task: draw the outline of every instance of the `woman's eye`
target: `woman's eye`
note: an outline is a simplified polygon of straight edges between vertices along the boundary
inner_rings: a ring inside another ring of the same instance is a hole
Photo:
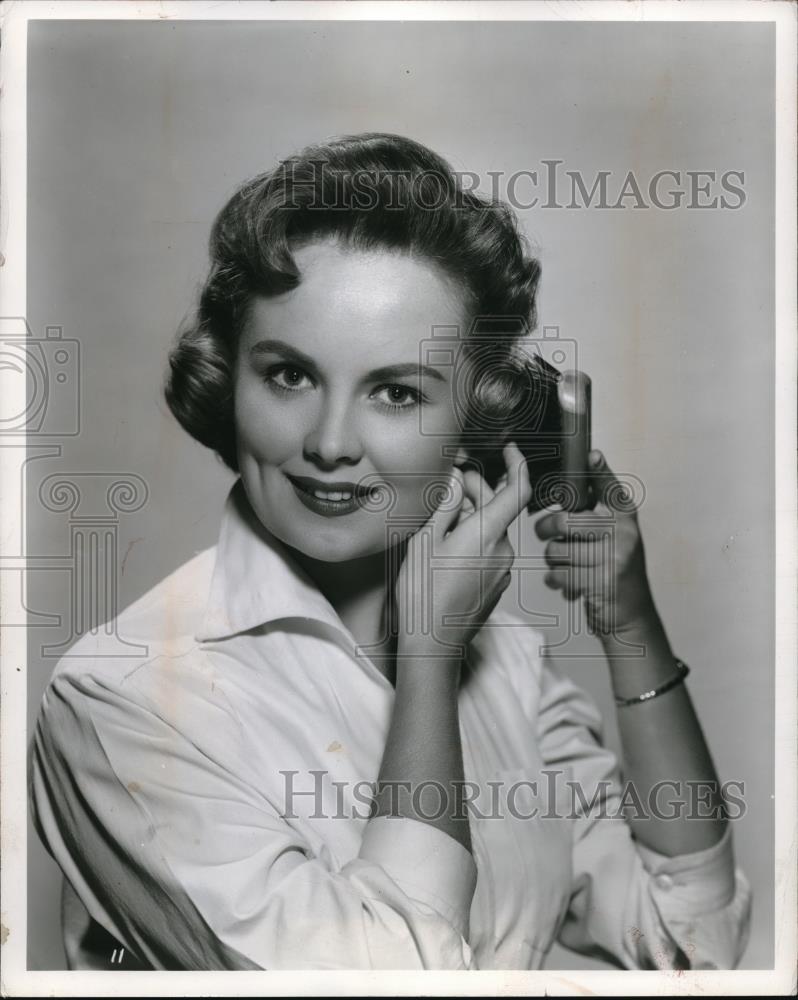
[[[279,390],[285,392],[293,392],[304,388],[302,381],[308,378],[305,372],[296,367],[287,365],[279,365],[271,368],[266,372],[264,378],[270,385]]]
[[[300,367],[284,364],[271,366],[263,375],[263,380],[275,391],[286,394],[300,392],[314,385],[308,375]],[[393,411],[412,409],[424,400],[420,391],[411,387],[398,384],[380,386],[375,392],[374,396],[386,410]]]
[[[398,385],[388,385],[380,387],[377,391],[381,396],[380,402],[384,404],[388,409],[394,410],[409,409],[414,407],[422,401],[422,396],[419,391],[410,387],[396,384]]]

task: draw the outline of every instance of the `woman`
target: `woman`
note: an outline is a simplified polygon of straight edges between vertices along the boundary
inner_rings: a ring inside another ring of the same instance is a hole
[[[581,599],[607,656],[630,787],[639,802],[654,801],[663,781],[683,799],[688,782],[705,782],[703,817],[619,810],[631,802],[614,756],[601,745],[601,717],[586,695],[538,653],[540,636],[496,605],[512,578],[508,528],[534,497],[525,460],[507,433],[495,438],[506,472],[491,488],[469,446],[475,426],[512,427],[523,324],[533,323],[538,264],[527,256],[509,211],[462,189],[446,163],[419,144],[392,135],[352,136],[307,150],[240,188],[216,219],[211,241],[212,263],[195,321],[183,332],[172,354],[166,399],[184,427],[240,474],[226,505],[218,545],[181,567],[120,616],[119,633],[149,648],[136,663],[95,658],[89,635],[58,666],[45,695],[33,745],[31,799],[38,832],[65,873],[64,934],[70,967],[182,969],[539,968],[554,941],[624,968],[732,968],[747,944],[751,889],[735,864],[717,776],[648,585],[637,516],[608,509],[613,476],[600,453],[592,453],[593,511],[615,525],[615,550],[578,535],[580,514],[548,511],[534,524],[550,567],[545,583]],[[447,331],[464,364],[428,349],[431,329]],[[481,424],[473,412],[479,400],[490,400],[492,421]],[[637,660],[622,656],[631,642],[646,650]]]

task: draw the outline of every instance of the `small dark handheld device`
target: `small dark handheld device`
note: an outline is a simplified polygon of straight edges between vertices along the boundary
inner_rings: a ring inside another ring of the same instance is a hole
[[[591,509],[595,503],[590,486],[588,458],[591,446],[591,379],[579,370],[560,371],[538,356],[523,360],[513,387],[513,403],[509,408],[510,416],[497,434],[477,436],[468,447],[470,457],[492,488],[506,469],[501,448],[509,439],[515,442],[527,460],[533,494],[527,509],[529,514],[555,504],[572,511]]]
[[[561,470],[563,481],[560,488],[568,492],[563,506],[570,510],[584,510],[591,506],[588,471],[588,459],[591,446],[591,380],[585,373],[578,371],[563,372],[558,384],[558,399],[561,415],[562,466]]]

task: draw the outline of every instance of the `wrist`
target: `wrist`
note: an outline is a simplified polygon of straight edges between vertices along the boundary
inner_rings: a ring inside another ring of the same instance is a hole
[[[679,670],[676,657],[661,621],[654,622],[640,622],[634,628],[602,637],[602,643],[609,668],[613,692],[617,700],[636,698],[642,693],[656,689],[678,676]]]
[[[418,638],[410,636],[398,638],[396,654],[397,666],[419,663],[428,665],[436,663],[458,665],[462,660],[465,654],[465,649],[462,645],[446,644],[433,638]]]
[[[598,633],[598,637],[606,653],[611,654],[617,650],[620,651],[632,645],[642,645],[647,648],[667,646],[667,638],[663,624],[655,608],[651,609],[622,624],[614,626],[610,631]]]
[[[460,683],[462,658],[458,656],[436,654],[427,647],[427,651],[413,650],[405,651],[404,655],[398,654],[396,661],[396,692],[401,693],[421,691],[425,697],[441,698],[456,697]]]

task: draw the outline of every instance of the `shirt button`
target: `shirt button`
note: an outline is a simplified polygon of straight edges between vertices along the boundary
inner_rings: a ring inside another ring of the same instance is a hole
[[[658,887],[664,890],[669,890],[673,885],[673,878],[667,874],[661,874],[655,877],[655,881]]]

